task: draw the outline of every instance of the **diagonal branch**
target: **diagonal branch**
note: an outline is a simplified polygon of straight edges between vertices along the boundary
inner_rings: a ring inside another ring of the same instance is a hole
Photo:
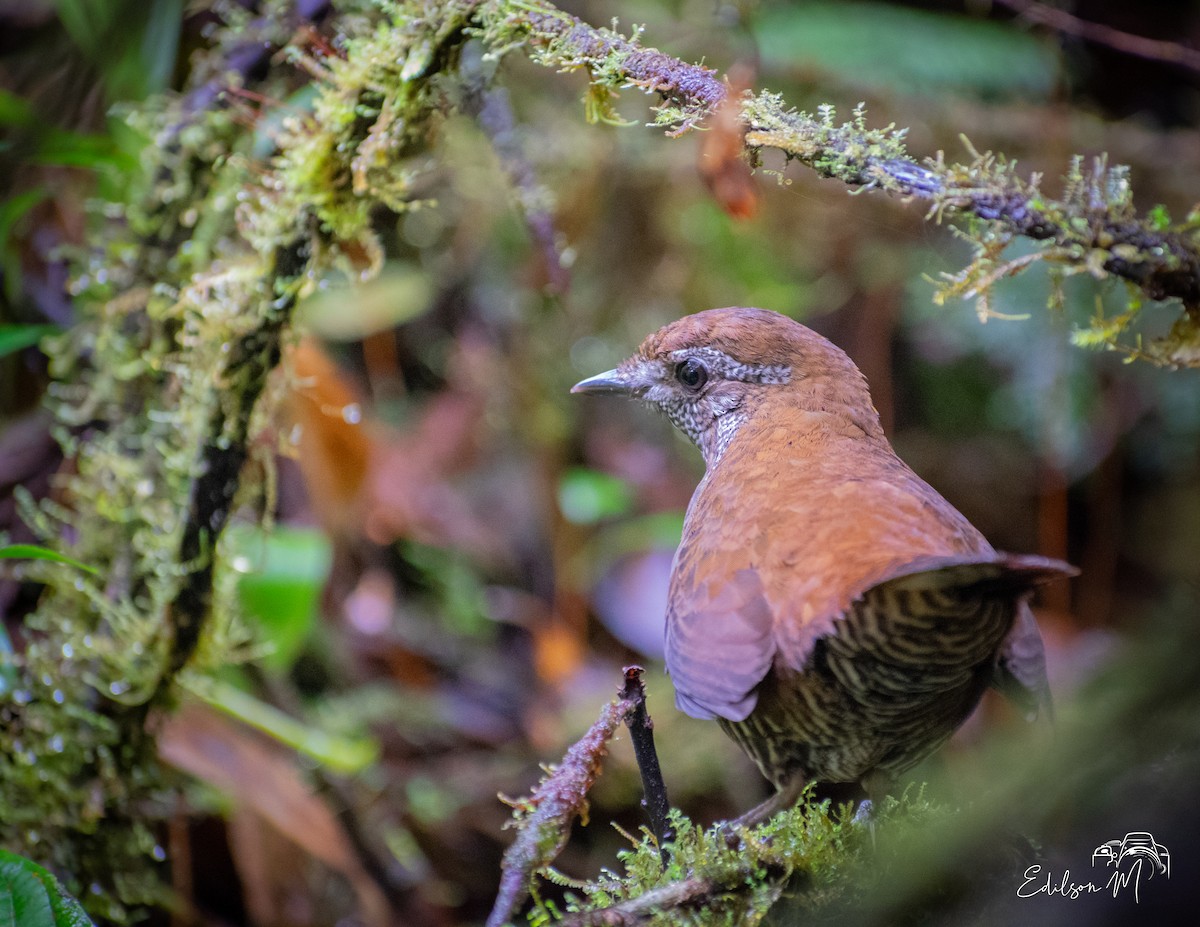
[[[600,772],[608,743],[626,715],[632,710],[632,704],[622,699],[606,703],[596,722],[567,752],[560,765],[537,786],[529,798],[513,803],[520,815],[518,836],[503,856],[501,881],[493,909],[487,920],[488,927],[502,927],[510,922],[528,896],[530,880],[534,872],[550,864],[565,845],[575,818],[586,815],[588,792]]]
[[[746,147],[753,161],[763,149],[773,149],[849,186],[872,189],[929,202],[931,216],[965,218],[979,257],[993,254],[1012,238],[1023,237],[1040,243],[1046,255],[1065,273],[1081,272],[1124,279],[1152,300],[1179,299],[1185,307],[1180,323],[1192,327],[1200,310],[1200,217],[1174,225],[1161,209],[1140,217],[1135,210],[1127,170],[1097,159],[1089,169],[1077,158],[1068,172],[1064,194],[1054,199],[1041,190],[1039,176],[1024,178],[1002,157],[975,154],[970,164],[947,163],[942,156],[918,162],[906,152],[903,129],[867,129],[861,110],[851,122],[836,124],[832,109],[824,108],[816,116],[790,109],[777,93],[743,94],[741,114]],[[729,91],[712,69],[680,60],[609,29],[592,26],[542,0],[494,0],[478,7],[476,20],[485,41],[499,54],[524,43],[535,62],[565,70],[587,69],[593,96],[606,97],[629,85],[660,95],[656,122],[679,135],[710,117]],[[1200,357],[1191,357],[1190,339],[1200,339],[1189,327],[1159,359],[1171,363],[1200,364]]]
[[[1144,59],[1174,65],[1200,74],[1200,51],[1177,42],[1153,39],[1125,32],[1106,25],[1081,19],[1065,10],[1032,0],[995,0],[998,4],[1016,13],[1026,20],[1045,26],[1062,34],[1074,36],[1095,44],[1103,45],[1120,52]]]

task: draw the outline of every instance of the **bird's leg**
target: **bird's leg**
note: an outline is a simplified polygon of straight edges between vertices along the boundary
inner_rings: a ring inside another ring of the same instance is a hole
[[[791,808],[797,801],[803,791],[806,781],[802,774],[795,773],[769,798],[732,821],[726,823],[725,827],[728,833],[743,828],[750,828],[765,822],[781,811]]]
[[[860,803],[853,816],[851,823],[857,826],[863,826],[867,828],[873,851],[876,847],[876,828],[875,807],[871,798],[865,798]]]
[[[862,784],[867,794],[866,798],[861,802],[852,819],[852,823],[860,825],[865,824],[868,829],[873,849],[876,843],[876,811],[881,805],[882,800],[889,791],[893,783],[891,777],[881,771],[877,770],[864,777]]]

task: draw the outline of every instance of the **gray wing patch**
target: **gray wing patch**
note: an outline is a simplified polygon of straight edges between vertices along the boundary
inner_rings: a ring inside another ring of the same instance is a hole
[[[695,718],[742,721],[752,712],[757,700],[756,688],[769,672],[775,653],[772,613],[764,595],[758,575],[752,569],[741,569],[718,588],[692,589],[688,610],[668,607],[666,636],[666,662],[676,690],[676,705],[683,712]]]

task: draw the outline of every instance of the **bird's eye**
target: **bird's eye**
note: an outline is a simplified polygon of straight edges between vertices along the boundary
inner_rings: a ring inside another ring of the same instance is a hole
[[[704,365],[693,357],[679,363],[676,367],[675,374],[676,378],[683,386],[691,391],[698,391],[707,382],[708,373]]]

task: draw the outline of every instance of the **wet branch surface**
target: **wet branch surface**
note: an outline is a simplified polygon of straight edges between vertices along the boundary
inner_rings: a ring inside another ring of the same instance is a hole
[[[269,374],[279,363],[282,347],[281,338],[297,299],[290,284],[302,273],[307,259],[308,241],[302,240],[280,247],[275,254],[272,279],[273,291],[279,294],[257,328],[233,344],[229,359],[215,388],[229,394],[234,401],[229,405],[218,401],[207,431],[207,438],[189,500],[188,515],[180,542],[179,563],[190,567],[170,613],[173,640],[168,663],[159,687],[160,693],[192,657],[211,609],[215,546],[227,522],[240,482],[240,474],[249,452],[251,411],[266,385]]]

